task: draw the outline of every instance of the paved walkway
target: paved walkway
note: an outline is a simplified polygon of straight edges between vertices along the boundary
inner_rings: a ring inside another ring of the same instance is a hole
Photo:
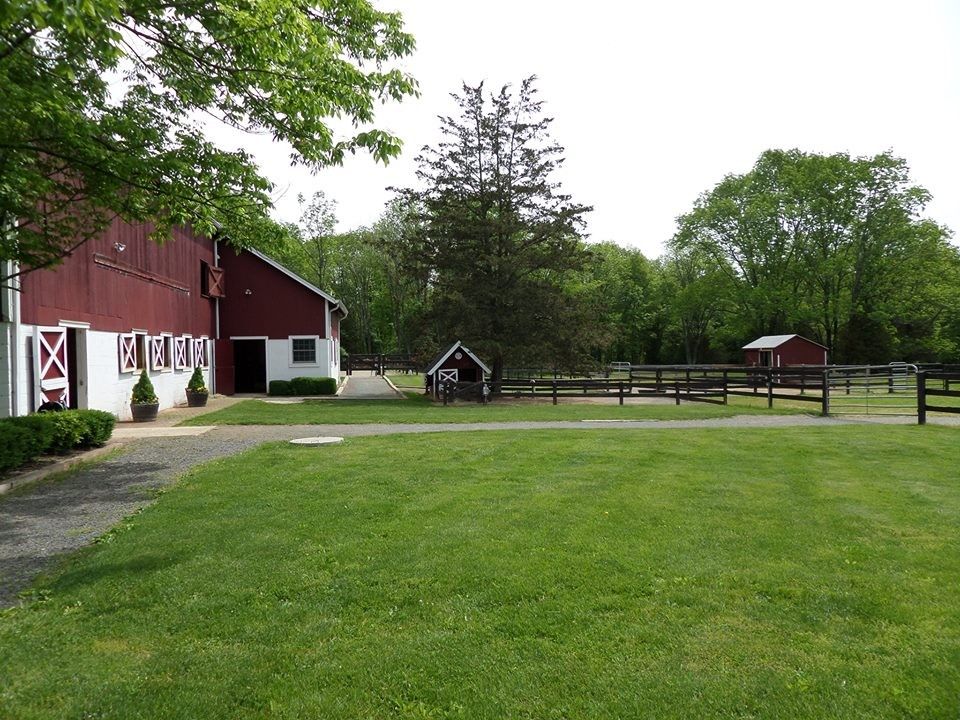
[[[384,378],[371,373],[367,374],[355,373],[347,377],[345,386],[339,397],[345,399],[381,400],[395,400],[402,399],[402,395],[393,389]]]
[[[179,475],[198,464],[246,450],[267,441],[322,436],[367,436],[392,434],[510,430],[604,430],[698,428],[754,428],[872,424],[915,424],[914,418],[824,418],[802,415],[746,415],[713,419],[665,421],[617,421],[511,422],[448,424],[388,424],[280,426],[225,426],[190,429],[200,434],[147,437],[151,430],[126,423],[118,426],[118,434],[128,436],[119,454],[58,481],[42,481],[0,497],[0,607],[15,603],[17,594],[38,574],[53,567],[62,556],[85,545],[155,498],[157,490],[171,484]],[[933,423],[959,426],[960,417],[931,419]]]

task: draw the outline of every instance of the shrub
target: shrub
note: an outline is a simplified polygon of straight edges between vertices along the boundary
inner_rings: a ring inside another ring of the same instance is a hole
[[[0,421],[0,472],[4,472],[21,466],[33,460],[46,451],[53,436],[53,428],[44,422],[34,422],[34,418],[41,418],[40,415],[20,418],[13,418]]]
[[[269,382],[268,394],[272,396],[289,396],[294,394],[292,388],[291,382],[283,380],[273,380]]]
[[[158,402],[154,388],[147,374],[146,369],[141,372],[140,377],[133,389],[131,402],[134,404],[153,404]]]
[[[208,393],[201,367],[196,367],[187,385],[187,390],[196,393],[201,393],[205,394]]]
[[[304,396],[317,395],[331,395],[336,393],[337,385],[335,378],[321,377],[295,377],[290,382],[292,389],[292,394]]]
[[[73,449],[102,446],[110,438],[116,419],[111,413],[94,410],[69,410],[63,412],[38,414],[0,420],[0,473],[22,466],[47,453],[66,453]]]
[[[110,413],[97,410],[77,410],[75,411],[84,423],[84,432],[80,447],[102,447],[111,436],[116,422],[116,417]]]
[[[86,426],[82,418],[78,416],[77,411],[66,411],[56,413],[44,414],[45,422],[49,423],[53,429],[53,438],[47,451],[59,454],[64,454],[77,447],[81,446],[85,436]]]

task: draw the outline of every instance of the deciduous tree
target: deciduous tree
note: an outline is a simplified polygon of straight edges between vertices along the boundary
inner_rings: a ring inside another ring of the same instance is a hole
[[[237,244],[253,243],[269,204],[269,185],[246,152],[225,150],[207,140],[201,120],[212,119],[232,127],[269,135],[292,146],[291,161],[315,168],[340,161],[347,152],[368,151],[383,162],[399,153],[399,139],[371,125],[378,101],[402,98],[416,92],[413,79],[390,64],[413,50],[413,38],[403,31],[400,15],[377,10],[366,0],[303,3],[292,0],[165,3],[160,0],[68,0],[50,3],[13,0],[0,8],[0,169],[0,260],[15,261],[23,271],[51,265],[118,216],[127,220],[156,222],[155,239],[163,240],[172,224],[191,223],[199,232],[214,233],[218,223]],[[344,135],[334,131],[331,119],[349,120],[336,126],[354,127]]]

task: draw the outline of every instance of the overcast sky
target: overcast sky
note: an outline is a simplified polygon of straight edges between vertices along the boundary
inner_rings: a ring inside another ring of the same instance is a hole
[[[258,137],[244,142],[276,185],[277,217],[297,220],[296,194],[322,190],[337,201],[341,231],[373,222],[390,196],[385,187],[413,183],[414,158],[420,147],[438,139],[437,115],[456,112],[449,92],[483,80],[491,89],[536,73],[547,113],[555,118],[552,136],[566,148],[567,163],[560,179],[577,201],[594,206],[588,221],[589,237],[637,247],[655,257],[674,230],[674,219],[727,173],[746,171],[766,148],[793,148],[824,153],[874,154],[889,149],[909,162],[915,180],[934,194],[927,214],[957,231],[960,225],[960,0],[773,1],[699,0],[660,2],[554,2],[529,0],[373,0],[380,8],[401,10],[418,49],[402,66],[419,80],[422,97],[384,107],[377,123],[404,138],[405,153],[386,168],[360,156],[314,175],[289,167],[284,149]]]

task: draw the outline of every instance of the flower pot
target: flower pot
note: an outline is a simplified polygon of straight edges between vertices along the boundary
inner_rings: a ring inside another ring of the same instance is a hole
[[[203,407],[207,404],[208,396],[208,392],[198,392],[187,389],[186,394],[187,402],[189,407]]]
[[[146,422],[155,420],[157,417],[159,403],[145,404],[141,404],[131,403],[130,407],[134,422]]]

